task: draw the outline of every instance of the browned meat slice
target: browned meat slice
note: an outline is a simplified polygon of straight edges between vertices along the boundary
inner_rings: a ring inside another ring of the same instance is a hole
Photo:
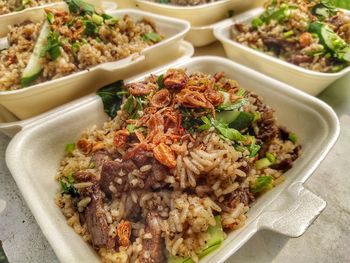
[[[102,193],[99,187],[96,184],[93,188],[93,192],[90,196],[92,200],[85,210],[85,217],[87,225],[88,231],[91,236],[92,245],[97,249],[102,247],[106,247],[112,249],[115,245],[115,240],[108,236],[109,229],[105,212],[103,208],[103,200]]]
[[[139,168],[145,165],[150,164],[151,164],[153,157],[153,152],[149,151],[146,151],[142,150],[138,152],[132,159],[138,168]]]
[[[290,169],[291,167],[292,169],[293,164],[293,160],[290,158],[286,158],[288,159],[285,159],[278,163],[271,165],[270,168],[278,170],[286,171]]]
[[[278,128],[274,114],[274,110],[269,107],[263,103],[261,99],[255,94],[250,94],[251,97],[255,99],[254,105],[256,106],[258,111],[259,111],[261,116],[260,120],[257,121],[258,131],[256,135],[257,140],[258,138],[258,143],[262,142],[263,143],[267,143],[271,141],[277,134],[278,132]]]
[[[157,160],[153,159],[151,163],[152,164],[152,168],[149,173],[146,174],[145,183],[145,187],[148,188],[157,188],[157,186],[161,186],[164,185],[164,180],[167,174],[168,176],[169,172],[169,168],[159,163]]]
[[[311,63],[313,60],[313,58],[309,56],[305,55],[297,54],[296,55],[292,55],[288,60],[288,62],[298,65],[302,63]]]
[[[98,168],[102,166],[106,161],[111,160],[111,158],[109,154],[105,151],[97,151],[92,154],[91,163],[96,164],[94,165]]]
[[[230,194],[226,196],[224,203],[223,201],[223,206],[226,208],[223,210],[229,209],[229,210],[236,207],[239,203],[243,203],[246,206],[255,201],[255,199],[251,192],[250,192],[249,188],[245,187],[247,188],[239,188]]]
[[[166,258],[164,254],[165,246],[163,238],[161,236],[160,221],[160,217],[155,213],[151,212],[147,214],[146,221],[147,225],[144,233],[151,233],[152,237],[151,239],[144,239],[142,243],[143,249],[139,259],[141,263],[166,263]]]
[[[299,144],[298,146],[294,148],[293,152],[292,152],[290,157],[285,159],[278,163],[271,165],[270,168],[283,171],[284,172],[288,170],[293,167],[293,162],[299,157],[301,149],[301,147]]]
[[[79,171],[75,173],[73,177],[74,177],[75,182],[79,183],[82,182],[91,182],[89,181],[93,182],[97,180],[96,179],[95,176],[91,173],[86,171]]]
[[[127,184],[127,175],[136,168],[135,164],[130,160],[122,162],[110,161],[104,162],[102,166],[100,182],[99,183],[102,190],[106,195],[110,197],[113,193],[111,189],[111,185],[113,185],[117,192],[113,194],[117,194],[127,189],[128,185]]]
[[[283,51],[288,50],[288,48],[290,48],[294,45],[296,45],[292,42],[290,42],[285,39],[279,39],[270,37],[266,37],[262,39],[262,40],[265,46],[272,50],[277,54],[278,54]]]

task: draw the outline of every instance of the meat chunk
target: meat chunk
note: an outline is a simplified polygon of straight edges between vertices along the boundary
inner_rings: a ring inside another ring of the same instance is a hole
[[[314,59],[310,56],[298,54],[294,55],[293,55],[287,60],[291,63],[298,65],[304,63],[311,63],[313,60]]]
[[[113,196],[113,192],[111,189],[111,185],[113,185],[118,193],[115,193],[117,196],[119,191],[120,193],[127,188],[127,174],[136,169],[135,164],[130,160],[122,162],[110,161],[104,162],[102,166],[101,172],[101,176],[99,184],[103,192],[109,197]]]
[[[169,174],[169,169],[165,166],[159,163],[157,160],[153,159],[152,160],[151,165],[152,163],[152,168],[148,174],[146,174],[145,183],[145,187],[148,188],[156,188],[158,184],[159,185],[163,185],[164,180],[167,174]]]
[[[229,208],[235,208],[239,203],[243,203],[246,206],[255,201],[255,199],[251,192],[250,192],[249,188],[245,187],[247,188],[239,188],[237,189],[229,195],[227,195],[225,202],[224,200],[224,205]]]
[[[105,151],[97,151],[92,154],[91,163],[95,164],[96,167],[99,168],[107,161],[112,159],[111,158],[109,154]]]
[[[138,152],[132,159],[138,168],[139,168],[145,165],[150,164],[151,164],[153,157],[153,152],[149,151],[142,150]]]
[[[292,168],[293,164],[293,160],[291,158],[287,158],[276,164],[271,165],[270,168],[278,170],[285,171],[290,170],[288,169]]]
[[[90,196],[92,200],[85,210],[85,217],[87,225],[87,229],[91,236],[92,245],[97,249],[102,247],[106,247],[112,249],[115,245],[115,240],[108,235],[109,229],[105,212],[103,208],[103,200],[102,193],[98,185],[93,185],[93,192]]]
[[[151,233],[152,237],[151,239],[144,239],[142,243],[143,249],[139,259],[140,263],[166,263],[166,258],[164,252],[165,246],[164,241],[161,236],[160,221],[161,220],[158,214],[154,213],[155,212],[151,212],[147,214],[146,221],[147,225],[144,233]]]

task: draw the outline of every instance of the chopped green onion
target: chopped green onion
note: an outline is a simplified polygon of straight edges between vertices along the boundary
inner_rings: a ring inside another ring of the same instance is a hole
[[[55,19],[54,18],[54,14],[52,12],[48,12],[47,15],[47,20],[50,24],[54,24],[53,23]]]
[[[148,33],[142,36],[143,40],[146,41],[150,41],[155,43],[161,41],[162,39],[160,35],[154,32],[149,32],[151,33]]]
[[[250,189],[251,191],[254,195],[261,192],[269,190],[272,188],[273,188],[273,180],[272,176],[268,175],[269,176],[261,176],[257,177],[255,182],[252,185],[251,183]]]
[[[133,133],[135,130],[136,126],[133,124],[128,124],[126,128],[129,133]]]
[[[65,148],[65,152],[68,154],[71,154],[75,149],[76,148],[75,143],[70,143],[72,144],[67,144]]]
[[[268,152],[266,152],[266,157],[272,164],[276,162],[276,158],[272,153]]]
[[[291,31],[288,31],[284,33],[283,34],[284,38],[288,38],[293,35],[294,35],[294,31],[293,30],[289,30]]]
[[[265,157],[266,158],[262,158],[256,161],[255,164],[257,170],[259,170],[269,167],[272,163],[269,159]]]
[[[296,143],[297,139],[297,135],[294,133],[290,133],[289,137],[287,138],[294,143]]]

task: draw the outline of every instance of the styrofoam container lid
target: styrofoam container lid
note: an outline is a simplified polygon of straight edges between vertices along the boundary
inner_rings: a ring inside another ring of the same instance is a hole
[[[148,17],[154,21],[159,32],[165,36],[164,40],[126,58],[112,62],[100,64],[86,70],[81,71],[56,79],[37,84],[26,88],[10,91],[0,91],[0,104],[2,105],[19,118],[23,119],[31,117],[58,106],[71,100],[94,91],[99,87],[121,78],[125,78],[134,74],[144,71],[144,68],[152,64],[159,66],[160,63],[169,63],[168,59],[178,52],[182,40],[190,28],[190,24],[186,21],[134,9],[123,9],[121,10],[114,10],[106,13],[112,16],[123,16],[127,14],[133,19],[138,20],[144,17]],[[44,10],[36,10],[35,19],[40,21],[44,16]],[[23,21],[29,18],[26,13],[20,18]],[[165,57],[162,55],[166,52],[171,55]]]
[[[302,235],[327,204],[323,200],[305,188],[303,184],[312,174],[337,140],[339,133],[339,122],[333,110],[325,103],[305,93],[299,91],[287,85],[227,59],[216,57],[197,57],[173,64],[164,68],[151,72],[155,74],[163,73],[167,68],[174,67],[186,68],[189,72],[200,71],[209,74],[224,71],[227,77],[235,79],[244,88],[252,91],[263,97],[265,102],[276,110],[279,124],[284,125],[296,132],[303,149],[303,154],[285,174],[286,181],[260,197],[248,212],[248,219],[245,226],[229,234],[221,247],[201,260],[202,263],[217,262],[223,262],[254,235],[258,230],[269,229],[288,236],[295,237]],[[81,132],[86,128],[96,125],[100,127],[107,117],[103,110],[102,100],[94,94],[69,104],[57,111],[24,126],[22,131],[18,133],[10,143],[6,153],[6,162],[23,196],[47,239],[61,262],[100,262],[97,254],[72,228],[67,225],[65,218],[54,202],[54,197],[59,189],[59,184],[53,179],[64,154],[64,148],[66,144],[77,140]],[[148,74],[129,79],[125,82],[141,80]]]
[[[203,26],[211,24],[217,22],[230,16],[230,13],[233,12],[237,13],[252,7],[257,0],[222,0],[200,5],[190,6],[182,6],[166,4],[163,4],[146,0],[136,0],[136,4],[140,9],[159,14],[165,15],[182,19],[184,19],[190,22],[192,26]]]
[[[221,41],[228,57],[231,59],[281,81],[310,94],[316,96],[334,81],[344,76],[350,72],[350,65],[337,73],[323,73],[303,68],[251,48],[232,40],[231,32],[231,28],[234,23],[247,23],[262,13],[264,9],[262,8],[256,8],[234,17],[231,23],[222,25],[214,29],[214,34],[217,39]]]

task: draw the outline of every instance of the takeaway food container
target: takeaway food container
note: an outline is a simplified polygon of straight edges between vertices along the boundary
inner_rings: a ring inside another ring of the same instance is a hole
[[[349,66],[336,73],[323,73],[305,69],[301,67],[271,56],[243,45],[233,40],[232,37],[231,27],[235,22],[248,23],[263,12],[263,8],[257,8],[234,17],[231,23],[227,23],[214,29],[214,34],[217,39],[221,41],[228,57],[231,59],[256,70],[308,93],[315,96],[322,92],[329,85],[336,80],[344,76],[350,72],[350,68]]]
[[[339,134],[339,124],[336,115],[328,105],[309,95],[246,67],[226,59],[217,57],[196,57],[172,64],[151,72],[156,74],[164,73],[167,68],[176,67],[187,68],[190,72],[199,71],[211,74],[222,71],[226,72],[227,76],[238,81],[242,87],[255,92],[263,97],[265,102],[276,110],[280,125],[286,125],[296,132],[303,147],[303,154],[286,174],[286,181],[260,197],[248,212],[248,219],[245,226],[229,234],[219,249],[211,253],[201,260],[202,263],[217,262],[223,262],[260,229],[269,229],[288,236],[295,237],[302,235],[315,218],[319,215],[326,205],[323,200],[305,188],[303,184],[312,174],[334,144]],[[6,154],[6,162],[19,188],[47,239],[62,262],[99,262],[98,256],[91,247],[67,225],[66,220],[58,207],[54,204],[54,197],[59,189],[59,184],[55,181],[54,177],[64,153],[64,148],[67,143],[77,140],[83,129],[96,125],[101,126],[107,117],[103,110],[102,100],[97,95],[91,95],[70,103],[51,113],[27,124],[21,123],[22,129],[9,144]],[[148,74],[126,80],[126,82],[143,79]]]
[[[146,16],[154,20],[159,32],[165,36],[165,39],[160,42],[126,58],[114,62],[104,63],[93,67],[88,70],[82,71],[53,80],[34,85],[23,89],[8,91],[0,91],[0,104],[20,119],[28,118],[63,104],[71,100],[95,91],[99,87],[111,82],[117,78],[122,79],[140,72],[144,71],[146,67],[157,67],[174,59],[173,55],[178,54],[180,44],[190,27],[189,23],[185,21],[133,9],[123,9],[108,12],[110,16],[122,17],[127,14],[134,19],[138,20]],[[17,23],[33,16],[32,20],[41,21],[45,15],[43,9],[35,10],[35,15],[27,13],[17,19]],[[7,23],[2,23],[0,27],[7,27],[11,22]],[[171,55],[165,58],[162,54],[166,53]]]

